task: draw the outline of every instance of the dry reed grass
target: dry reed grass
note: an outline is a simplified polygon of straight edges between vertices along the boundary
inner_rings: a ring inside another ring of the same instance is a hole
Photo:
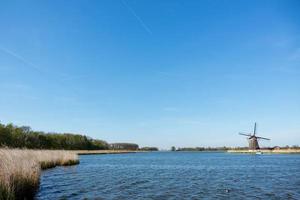
[[[41,169],[51,168],[59,165],[61,166],[77,164],[79,163],[78,156],[76,153],[68,151],[58,150],[38,150],[16,149],[0,149],[0,199],[14,200],[15,199],[33,199],[34,195],[37,190],[39,186],[39,180]]]

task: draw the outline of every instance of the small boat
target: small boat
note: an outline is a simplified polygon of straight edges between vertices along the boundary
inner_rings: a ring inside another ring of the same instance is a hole
[[[264,154],[260,151],[257,151],[256,154],[259,155]]]

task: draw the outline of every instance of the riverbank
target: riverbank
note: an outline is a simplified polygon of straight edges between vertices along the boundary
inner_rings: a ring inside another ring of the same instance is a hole
[[[79,163],[79,159],[77,154],[73,152],[60,150],[33,150],[11,149],[0,149],[0,199],[12,200],[19,199],[33,199],[36,192],[38,190],[41,170],[51,168],[57,166],[64,166],[77,164]]]
[[[256,154],[258,152],[260,152],[264,154],[300,154],[300,149],[274,149],[272,150],[262,149],[260,150],[229,150],[226,152],[231,153],[239,153]]]
[[[85,155],[102,154],[116,154],[131,153],[144,152],[144,151],[128,150],[74,150],[70,151],[73,152],[79,155]]]

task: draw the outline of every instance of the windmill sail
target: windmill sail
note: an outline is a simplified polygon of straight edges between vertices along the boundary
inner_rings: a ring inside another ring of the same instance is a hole
[[[248,138],[249,148],[251,150],[256,150],[260,149],[258,142],[258,139],[269,140],[271,139],[263,137],[256,136],[257,125],[255,121],[254,127],[253,134],[244,133],[240,133],[238,134],[243,135],[248,137],[247,140]]]
[[[249,136],[250,138],[251,134],[241,133],[242,132],[239,133],[240,135]]]
[[[259,139],[270,140],[269,138],[260,137],[256,137]]]

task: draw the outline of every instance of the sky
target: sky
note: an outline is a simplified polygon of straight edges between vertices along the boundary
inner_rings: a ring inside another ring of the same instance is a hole
[[[251,1],[235,0],[192,1],[178,0],[116,0],[28,1],[2,0],[0,6],[0,123],[13,123],[17,125],[29,125],[34,130],[65,133],[79,133],[110,142],[133,142],[143,146],[154,146],[168,150],[171,146],[182,147],[211,146],[247,146],[247,140],[237,132],[252,132],[254,121],[258,123],[257,132],[259,136],[271,138],[271,141],[261,141],[262,146],[289,145],[300,145],[300,2],[288,0],[255,0]]]

